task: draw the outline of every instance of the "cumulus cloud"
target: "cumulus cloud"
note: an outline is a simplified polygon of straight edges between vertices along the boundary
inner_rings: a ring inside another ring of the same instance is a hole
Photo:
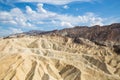
[[[26,13],[31,15],[36,13],[34,12],[36,11],[34,11],[30,8],[32,7],[26,6]]]
[[[28,25],[25,23],[27,20],[23,13],[22,12],[19,8],[13,8],[10,12],[10,14],[15,22],[19,25],[24,26]]]
[[[12,31],[14,33],[22,32],[21,28],[22,29],[27,28],[31,29],[35,28],[36,29],[41,27],[45,29],[47,29],[46,26],[49,27],[48,31],[50,28],[53,29],[53,27],[57,27],[59,29],[67,27],[73,27],[77,25],[86,25],[90,26],[97,25],[103,25],[104,19],[93,13],[92,12],[86,13],[83,15],[76,16],[70,15],[59,14],[54,12],[50,11],[44,9],[44,5],[40,3],[41,4],[37,4],[37,8],[38,9],[34,10],[29,6],[26,6],[26,10],[24,13],[21,9],[17,8],[14,8],[9,11],[1,11],[0,14],[0,23],[4,25],[4,24],[6,25],[7,24],[16,28],[9,28],[8,32],[9,31]]]
[[[47,13],[47,11],[43,8],[43,4],[39,4],[37,5],[38,7],[37,11],[41,13]]]
[[[36,2],[45,3],[58,5],[69,4],[67,3],[78,1],[83,2],[87,2],[96,1],[94,0],[17,0],[20,2]]]
[[[24,13],[18,8],[14,8],[9,11],[11,12],[4,12],[6,11],[0,12],[0,23],[13,25],[16,26],[26,27],[30,27],[33,25],[31,23],[27,22],[27,19]]]
[[[71,26],[80,25],[90,25],[88,26],[96,25],[100,25],[104,24],[101,22],[103,22],[103,18],[102,18],[98,16],[93,13],[86,13],[83,15],[75,16],[69,15],[59,14],[54,12],[48,11],[43,8],[44,5],[42,4],[37,4],[37,11],[33,10],[32,9],[30,6],[26,6],[26,12],[24,13],[18,8],[14,8],[9,11],[11,12],[1,12],[0,15],[0,22],[5,24],[9,23],[7,24],[10,24],[23,27],[29,27],[36,26],[38,24],[52,24],[54,27],[55,22],[57,22],[57,24],[61,24],[61,22],[63,27],[63,25],[66,26],[64,25],[68,26],[68,24],[71,28]]]

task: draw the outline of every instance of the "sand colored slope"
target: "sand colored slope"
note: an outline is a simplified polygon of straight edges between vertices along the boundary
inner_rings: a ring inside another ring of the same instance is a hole
[[[65,37],[55,36],[44,36],[40,37],[26,37],[20,38],[4,39],[0,40],[0,80],[120,80],[120,55],[118,55],[109,48],[107,47],[95,45],[94,43],[88,40],[80,38],[82,42],[82,44],[80,44],[74,43],[73,39]]]

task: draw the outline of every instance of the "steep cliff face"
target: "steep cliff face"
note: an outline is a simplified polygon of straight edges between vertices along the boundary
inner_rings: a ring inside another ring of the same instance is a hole
[[[55,36],[51,36],[44,35],[40,37],[36,36],[16,38],[6,39],[1,39],[0,42],[0,80],[120,80],[120,55],[115,52],[113,48],[112,50],[110,47],[98,45],[91,41],[87,39],[81,38],[75,38],[77,39],[67,37]]]

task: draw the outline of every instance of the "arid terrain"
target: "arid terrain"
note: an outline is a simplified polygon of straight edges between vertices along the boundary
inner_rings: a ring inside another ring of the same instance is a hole
[[[18,34],[13,35],[6,37],[0,39],[0,80],[120,80],[120,24],[111,24],[113,25],[102,26],[84,27],[79,27],[69,28],[61,30],[57,30],[45,32],[36,32],[37,31]]]

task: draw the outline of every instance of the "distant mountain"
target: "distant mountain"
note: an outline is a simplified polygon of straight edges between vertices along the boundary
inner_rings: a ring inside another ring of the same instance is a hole
[[[30,35],[38,35],[46,31],[38,30],[32,30],[28,32],[23,32],[23,34]]]
[[[37,35],[35,36],[40,35],[58,35],[65,36],[73,38],[80,37],[91,40],[92,41],[111,41],[120,42],[120,23],[114,23],[114,24],[103,26],[96,25],[91,27],[85,26],[77,26],[73,28],[67,28],[60,30],[47,31],[43,31],[35,30],[27,32],[24,34],[31,35]]]
[[[66,36],[74,38],[76,37],[80,37],[88,39],[92,41],[97,41],[95,40],[100,41],[115,41],[120,42],[120,23],[115,23],[117,24],[113,24],[104,26],[95,25],[97,26],[87,27],[83,27],[77,26],[73,28],[69,28],[58,31],[61,33],[65,32],[68,34]]]
[[[33,30],[31,31],[18,34],[15,34],[14,37],[22,35],[22,36],[25,35],[33,36],[46,35],[55,35],[64,36],[68,37],[75,38],[79,37],[91,40],[92,41],[111,41],[119,43],[120,41],[120,23],[114,23],[114,24],[102,26],[96,25],[91,27],[85,26],[76,26],[72,28],[66,28],[61,30],[45,31],[37,30]]]

